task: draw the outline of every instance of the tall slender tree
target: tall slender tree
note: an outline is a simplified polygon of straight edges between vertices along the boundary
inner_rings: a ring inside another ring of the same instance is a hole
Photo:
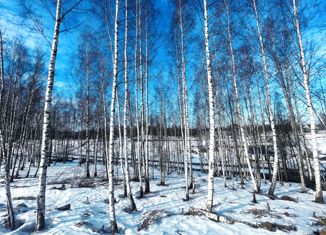
[[[116,220],[114,201],[115,201],[114,196],[114,187],[113,176],[114,178],[113,171],[114,173],[113,166],[113,161],[114,131],[115,109],[115,101],[117,90],[118,65],[118,46],[119,14],[119,0],[116,0],[115,9],[114,32],[114,51],[113,72],[112,95],[111,99],[110,120],[109,129],[110,127],[110,132],[108,146],[108,158],[107,156],[108,164],[109,188],[109,209],[110,219],[111,231],[114,235],[114,233],[118,232],[118,228]]]
[[[322,187],[321,185],[320,168],[318,156],[316,136],[316,127],[314,117],[314,112],[312,104],[309,83],[308,70],[307,70],[304,51],[300,29],[300,25],[298,16],[297,11],[297,7],[296,0],[292,0],[293,4],[293,11],[295,22],[295,27],[300,54],[300,67],[302,72],[304,88],[307,106],[308,106],[310,126],[311,138],[312,146],[312,150],[314,162],[315,177],[316,187],[315,201],[319,203],[324,203]]]
[[[185,60],[184,43],[183,19],[183,13],[182,8],[183,10],[183,5],[182,0],[179,0],[178,3],[179,28],[180,30],[180,44],[181,62],[181,66],[182,88],[182,95],[183,113],[184,133],[184,142],[185,140],[184,149],[184,163],[186,187],[186,191],[185,200],[189,200],[189,189],[188,180],[189,176],[188,171],[189,167],[189,163],[191,160],[190,145],[189,128],[188,107],[188,95],[186,79],[186,64]],[[194,188],[194,185],[191,186]],[[192,181],[191,184],[193,183]]]
[[[247,162],[249,171],[252,181],[254,190],[258,193],[260,189],[258,186],[253,173],[250,161],[248,148],[247,139],[245,134],[243,120],[243,116],[241,110],[240,101],[238,92],[238,88],[236,76],[236,67],[235,63],[233,46],[231,28],[230,16],[230,12],[228,2],[227,0],[224,0],[224,4],[226,9],[227,19],[227,34],[230,54],[231,60],[232,80],[235,98],[236,106],[236,110],[238,121],[240,127],[240,131],[243,144],[244,148],[244,152]]]
[[[39,192],[37,198],[36,228],[38,230],[43,230],[45,227],[45,206],[46,184],[46,179],[48,162],[51,155],[50,138],[50,120],[52,97],[56,62],[61,24],[66,16],[84,0],[77,0],[73,3],[71,7],[66,9],[63,13],[62,8],[62,0],[56,0],[56,6],[55,21],[54,32],[52,42],[51,52],[48,70],[48,76],[44,103],[43,120],[42,138],[41,145],[41,152],[40,163],[39,167],[41,168],[39,178]]]
[[[269,80],[269,76],[267,68],[267,60],[265,52],[265,47],[264,45],[262,33],[260,20],[257,7],[256,0],[251,0],[256,22],[257,32],[259,40],[260,46],[261,56],[263,61],[264,81],[265,88],[267,99],[267,104],[270,122],[271,126],[272,134],[273,146],[274,154],[273,173],[272,180],[268,194],[272,196],[274,195],[278,173],[279,156],[279,152],[277,142],[277,135],[275,125],[274,116],[272,108]]]
[[[214,169],[215,153],[214,155],[215,147],[215,117],[214,104],[213,85],[213,81],[211,63],[209,43],[209,24],[208,19],[207,0],[204,0],[204,23],[205,41],[206,59],[207,81],[208,85],[209,115],[209,155],[208,178],[208,187],[207,210],[210,212],[212,212],[213,206],[214,182]]]
[[[3,117],[3,115],[0,115],[0,153],[1,157],[0,158],[0,163],[4,158],[5,162],[5,186],[7,210],[8,227],[13,230],[15,227],[15,218],[12,200],[10,185],[10,164],[11,166],[10,158],[7,152],[5,140],[3,134],[2,128],[4,128]],[[4,83],[4,66],[3,45],[3,38],[1,28],[0,31],[0,111],[1,111],[3,103]]]
[[[44,112],[43,117],[43,128],[42,132],[41,153],[40,169],[39,184],[39,193],[37,197],[37,215],[36,226],[37,230],[43,230],[45,227],[45,205],[46,183],[46,178],[48,162],[47,162],[50,155],[49,143],[50,137],[50,118],[52,98],[53,86],[55,70],[55,65],[57,56],[57,52],[59,40],[60,27],[62,20],[61,12],[62,2],[61,0],[57,0],[56,12],[56,16],[52,46],[49,66],[48,73],[48,77],[46,89],[45,100]]]
[[[125,88],[124,97],[124,114],[123,121],[124,119],[123,126],[123,138],[124,138],[123,142],[124,165],[124,171],[127,190],[127,195],[130,201],[131,206],[131,210],[133,211],[137,210],[136,205],[133,198],[131,190],[130,179],[129,169],[127,145],[128,144],[127,139],[127,109],[129,96],[128,85],[128,51],[127,53],[128,47],[128,0],[125,0],[125,23],[124,54],[124,70],[125,68],[124,75]]]

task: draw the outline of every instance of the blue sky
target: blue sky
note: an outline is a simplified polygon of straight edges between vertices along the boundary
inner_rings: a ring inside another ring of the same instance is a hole
[[[49,59],[50,50],[50,46],[43,36],[38,32],[33,31],[28,26],[32,25],[27,21],[23,21],[21,15],[22,7],[20,3],[21,0],[0,0],[0,10],[1,14],[0,19],[0,27],[4,33],[4,37],[10,39],[17,37],[22,37],[26,46],[32,48],[40,47],[44,50],[46,59]],[[80,32],[84,26],[78,28],[71,31],[65,32],[60,35],[59,42],[58,55],[56,64],[55,87],[59,88],[63,88],[67,80],[68,76],[70,76],[71,66],[72,59],[75,54],[78,47],[78,41]],[[155,0],[155,6],[159,11],[160,15],[158,29],[161,32],[165,33],[169,30],[171,15],[171,2],[168,0]],[[34,0],[37,4],[33,6],[33,8],[41,18],[44,26],[44,33],[47,39],[51,41],[53,33],[54,22],[51,16],[40,4],[38,0]],[[166,43],[164,43],[164,37],[162,37],[159,44],[160,46],[158,50],[159,56],[163,61],[167,57],[166,53]],[[87,24],[94,24],[94,18],[90,18]],[[51,12],[55,11],[54,5]],[[86,0],[86,5],[88,0]]]
[[[45,53],[45,58],[48,59],[50,54],[50,47],[44,38],[40,34],[39,32],[31,31],[20,15],[21,9],[20,2],[23,0],[0,0],[0,27],[4,32],[5,38],[12,39],[15,37],[22,37],[24,40],[26,45],[31,48],[42,47]],[[60,34],[57,62],[56,67],[55,87],[63,89],[66,85],[72,69],[71,66],[72,59],[76,52],[78,47],[79,34],[83,27],[81,27],[71,31]],[[318,27],[312,28],[310,32],[306,32],[317,41],[321,42],[321,53],[326,53],[326,44],[323,42],[326,37],[326,1],[320,1],[321,4],[314,20],[313,25],[318,25]],[[168,33],[171,22],[172,10],[172,5],[171,0],[154,0],[155,6],[159,11],[159,15],[157,19],[157,31],[164,34]],[[156,44],[158,47],[158,52],[156,56],[156,64],[158,65],[153,72],[157,74],[157,70],[162,69],[167,73],[169,64],[167,61],[169,58],[167,54],[168,43],[163,35]],[[51,41],[53,32],[54,23],[50,14],[39,5],[41,0],[26,0],[26,2],[37,2],[34,8],[38,13],[41,16],[45,31],[44,32],[45,36]],[[91,18],[88,24],[96,24],[95,20]],[[305,2],[311,3],[315,0],[307,0]],[[187,70],[191,70],[190,66],[187,66]],[[91,0],[84,0],[86,3]],[[202,27],[198,23],[197,27]],[[52,13],[55,10],[53,6]]]
[[[48,64],[48,60],[50,56],[50,51],[51,47],[46,40],[40,33],[35,31],[31,29],[31,23],[25,22],[21,16],[22,8],[18,0],[0,0],[0,12],[1,10],[0,26],[3,32],[5,38],[12,40],[17,37],[19,38],[23,38],[25,45],[30,48],[34,48],[41,47],[45,54],[45,59],[47,60],[46,67]],[[55,87],[63,87],[65,80],[66,75],[69,68],[68,62],[73,53],[76,48],[76,40],[70,40],[72,39],[68,34],[73,35],[75,39],[76,39],[77,31],[64,33],[60,35],[59,42],[59,51],[56,64],[56,76]],[[38,11],[38,14],[41,14],[42,20],[43,25],[44,23],[44,33],[46,37],[50,42],[52,38],[54,23],[49,13],[44,11]],[[43,20],[48,19],[50,20]]]

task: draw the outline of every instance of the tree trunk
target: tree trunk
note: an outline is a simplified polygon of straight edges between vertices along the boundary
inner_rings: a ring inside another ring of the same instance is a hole
[[[271,98],[269,84],[269,77],[267,69],[267,61],[265,53],[264,45],[261,30],[260,25],[257,8],[256,4],[256,0],[252,0],[253,4],[253,8],[255,16],[256,23],[259,40],[260,44],[261,54],[263,61],[264,74],[265,82],[265,87],[267,98],[267,103],[269,114],[270,121],[272,132],[274,154],[273,173],[272,180],[268,194],[272,196],[274,195],[278,171],[278,166],[279,156],[277,142],[277,136],[275,126],[274,117],[272,109]]]
[[[117,91],[117,77],[118,55],[118,28],[119,4],[119,0],[116,0],[115,25],[114,36],[114,50],[113,73],[112,95],[111,99],[110,120],[109,126],[110,130],[108,146],[108,155],[107,159],[108,161],[107,166],[108,164],[109,187],[109,207],[110,221],[112,235],[118,232],[118,228],[116,220],[115,209],[114,202],[115,204],[114,193],[113,170],[113,161],[114,131],[115,109],[115,99]]]
[[[86,139],[87,143],[86,150],[86,178],[89,178],[90,176],[90,165],[89,161],[90,155],[90,138],[89,134],[90,124],[90,74],[89,76],[90,71],[89,64],[88,49],[86,45],[86,56],[85,54],[86,60],[86,79],[87,85],[86,109]]]
[[[319,162],[318,155],[316,137],[316,129],[314,117],[314,111],[312,105],[311,97],[309,87],[309,81],[304,54],[304,50],[302,41],[301,37],[300,26],[297,14],[296,0],[292,0],[293,4],[293,10],[295,21],[295,27],[300,53],[300,66],[302,71],[306,100],[308,108],[309,114],[310,126],[312,146],[312,150],[314,161],[315,178],[316,188],[315,201],[319,203],[324,203],[323,194],[321,183],[321,179]]]
[[[227,23],[228,40],[231,59],[233,87],[235,95],[236,106],[238,121],[240,127],[240,131],[242,140],[244,147],[244,153],[247,160],[247,162],[254,189],[255,192],[259,192],[260,190],[254,177],[251,165],[249,156],[247,140],[245,135],[243,122],[243,118],[241,110],[239,97],[237,85],[236,74],[235,62],[233,48],[232,38],[230,24],[230,15],[227,0],[223,0],[226,8],[227,16]]]
[[[124,171],[125,179],[126,183],[127,195],[130,201],[131,209],[132,211],[136,211],[136,205],[133,198],[131,190],[130,182],[129,165],[128,161],[127,142],[127,116],[128,94],[128,57],[127,53],[128,45],[128,0],[125,0],[125,32],[124,53],[124,69],[125,69],[124,73],[125,87],[124,102],[123,133],[123,139],[124,145],[123,143],[124,150],[123,148],[124,162]]]
[[[145,52],[146,56],[145,63],[145,85],[146,91],[145,98],[146,96],[145,107],[145,193],[149,193],[150,191],[150,185],[149,166],[149,144],[148,140],[149,136],[148,120],[149,116],[149,112],[148,87],[148,60],[148,33],[147,14],[146,17],[146,30],[145,41],[146,45]]]
[[[213,79],[212,75],[211,62],[209,44],[209,34],[208,19],[207,4],[207,0],[204,0],[204,17],[205,39],[206,58],[207,80],[208,84],[209,112],[209,137],[210,135],[209,142],[209,157],[208,180],[208,187],[207,210],[212,213],[213,204],[214,184],[214,162],[215,140],[215,121],[214,108],[213,85]]]
[[[140,153],[140,135],[139,122],[138,101],[138,82],[137,63],[137,59],[138,39],[139,35],[138,34],[138,30],[140,30],[141,32],[140,25],[141,21],[140,20],[141,16],[139,15],[140,13],[140,0],[136,1],[136,30],[135,51],[135,93],[136,119],[137,142],[136,145],[136,155],[138,162],[138,168],[139,188],[139,197],[142,198],[143,196],[142,175],[142,157]],[[141,42],[141,37],[140,40]]]
[[[181,63],[182,85],[182,94],[183,112],[184,134],[184,138],[185,144],[184,148],[185,170],[186,183],[187,185],[188,183],[188,172],[189,162],[191,161],[190,142],[189,134],[188,101],[187,87],[186,78],[186,67],[184,51],[184,34],[183,29],[182,4],[182,0],[179,0],[178,11],[179,9],[179,24],[180,32],[181,54]],[[189,189],[188,185],[186,187],[186,193],[185,200],[189,200]],[[191,178],[190,185],[194,188],[192,176]]]
[[[98,153],[97,155],[98,151],[99,139],[101,123],[100,121],[101,119],[101,113],[100,111],[98,112],[99,116],[98,114],[97,128],[96,137],[94,145],[95,145],[94,154],[94,177],[97,177],[98,171],[97,173],[97,169]]]
[[[5,141],[3,135],[2,129],[4,126],[3,120],[3,116],[1,114],[0,119],[0,153],[1,157],[0,161],[5,160],[5,188],[7,203],[7,209],[8,227],[12,230],[16,229],[15,228],[15,219],[13,206],[11,194],[10,183],[10,157],[7,153]],[[2,33],[0,29],[0,112],[3,104],[3,98],[2,100],[4,89],[4,69],[3,48],[3,42]]]
[[[45,98],[45,102],[44,111],[42,136],[41,151],[40,171],[39,182],[39,193],[37,197],[37,207],[36,230],[43,230],[45,227],[45,203],[46,185],[47,161],[49,157],[50,153],[49,144],[50,134],[49,136],[50,128],[50,118],[52,97],[53,83],[54,82],[55,66],[59,37],[59,33],[61,21],[60,17],[61,7],[61,0],[57,0],[56,15],[56,19],[55,23],[54,34],[52,44],[51,54],[48,72],[48,77]]]

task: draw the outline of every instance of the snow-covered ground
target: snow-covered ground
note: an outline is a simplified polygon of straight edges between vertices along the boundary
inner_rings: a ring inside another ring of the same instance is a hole
[[[123,211],[128,205],[128,199],[119,197],[123,191],[121,181],[117,181],[115,188],[117,221],[119,228],[119,233],[124,234],[233,234],[286,234],[287,232],[278,230],[274,232],[263,228],[254,228],[244,223],[257,224],[263,222],[267,222],[296,227],[297,231],[290,231],[289,234],[311,234],[315,231],[322,229],[316,217],[326,217],[326,205],[317,204],[313,202],[314,197],[312,189],[305,194],[299,193],[300,185],[295,183],[282,185],[277,184],[276,193],[277,198],[286,195],[298,200],[298,202],[277,199],[273,201],[264,195],[256,195],[258,204],[252,203],[251,183],[246,181],[245,188],[241,189],[237,182],[227,181],[229,187],[224,187],[222,178],[215,178],[214,212],[234,218],[237,222],[233,224],[212,221],[202,216],[186,215],[190,207],[199,208],[205,208],[207,189],[207,175],[196,173],[196,189],[189,202],[183,201],[184,193],[184,179],[183,175],[172,174],[167,176],[166,180],[167,186],[158,186],[159,174],[156,170],[155,179],[151,181],[151,193],[146,195],[143,199],[135,199],[138,211],[131,213]],[[107,183],[99,178],[95,179],[95,188],[83,188],[77,187],[78,182],[83,182],[84,166],[80,166],[77,162],[59,163],[48,168],[48,181],[46,202],[47,214],[47,230],[35,234],[87,234],[101,232],[101,228],[109,224]],[[20,224],[16,231],[12,232],[0,227],[0,234],[29,234],[33,231],[36,214],[35,210],[36,206],[35,198],[38,191],[38,180],[34,178],[21,178],[12,183],[12,195],[17,218]],[[143,220],[144,215],[157,210],[158,217],[157,221],[149,225],[147,229],[138,230]],[[0,220],[3,220],[6,213],[5,206],[5,194],[2,180],[0,180]],[[71,203],[71,210],[65,211],[60,211],[55,208]],[[132,182],[132,190],[135,195],[138,190],[138,182]],[[50,189],[61,186],[60,182],[65,182],[66,190]],[[262,191],[266,192],[269,187],[269,183],[262,183]],[[104,167],[100,165],[99,176],[105,176]],[[266,210],[269,204],[270,210]]]

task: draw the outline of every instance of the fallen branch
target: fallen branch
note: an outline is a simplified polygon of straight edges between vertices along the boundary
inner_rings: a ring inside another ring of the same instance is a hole
[[[55,209],[62,211],[70,210],[71,209],[71,205],[69,204],[62,206]]]
[[[228,216],[220,215],[213,213],[211,213],[203,209],[197,208],[195,208],[191,207],[188,212],[185,213],[185,215],[196,215],[200,216],[202,215],[215,222],[221,222],[231,224],[232,224],[236,221],[234,219]]]
[[[137,231],[146,230],[147,230],[150,225],[156,223],[158,220],[167,216],[167,213],[163,210],[154,210],[150,212],[147,212],[142,216],[141,221],[138,227]]]
[[[14,197],[13,200],[36,200],[36,197],[34,196],[22,196],[18,197]]]
[[[257,228],[256,229],[260,228],[267,229],[267,230],[275,232],[275,231],[280,230],[284,232],[295,231],[297,231],[297,228],[293,225],[285,225],[274,223],[268,222],[268,221],[255,224],[247,222],[241,221],[239,221],[237,222],[245,224],[253,228]]]
[[[289,196],[284,195],[283,197],[282,195],[280,199],[282,200],[291,201],[297,203],[298,203],[298,198],[295,199]]]
[[[188,212],[185,213],[185,215],[202,216],[204,216],[209,219],[215,222],[221,222],[229,224],[240,223],[246,224],[247,225],[253,228],[261,228],[266,229],[270,231],[274,231],[279,230],[286,232],[293,231],[297,231],[297,228],[293,225],[284,225],[275,223],[267,222],[269,221],[265,222],[256,223],[256,224],[244,221],[238,220],[235,219],[228,216],[223,215],[219,215],[214,213],[207,212],[206,210],[198,208],[193,208],[191,207]]]

